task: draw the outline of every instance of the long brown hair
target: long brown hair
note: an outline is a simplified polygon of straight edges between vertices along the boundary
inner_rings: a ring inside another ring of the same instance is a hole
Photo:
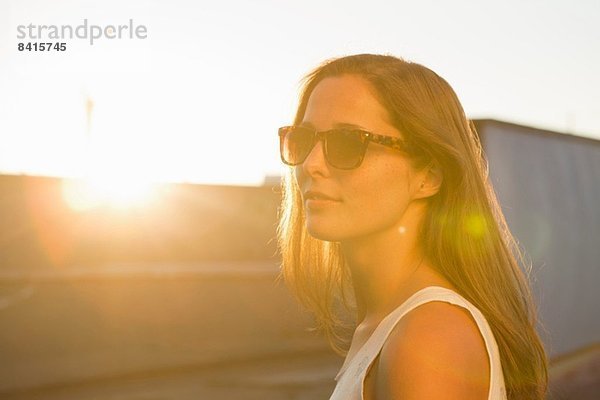
[[[526,277],[518,264],[525,266],[523,255],[509,230],[488,178],[488,168],[474,125],[468,120],[454,91],[445,80],[424,66],[387,55],[361,54],[329,60],[308,74],[305,79],[294,124],[302,122],[310,95],[318,83],[327,77],[354,74],[366,79],[372,86],[378,99],[387,110],[394,126],[403,133],[412,151],[411,156],[417,164],[436,161],[445,175],[439,193],[429,198],[429,206],[419,234],[423,249],[437,271],[452,283],[465,298],[479,308],[491,327],[498,345],[509,399],[543,399],[547,384],[547,361],[544,349],[536,330],[536,312]],[[318,240],[307,233],[300,191],[290,168],[284,177],[278,231],[278,242],[282,257],[282,276],[301,302],[314,313],[319,327],[324,331],[334,349],[342,354],[346,349],[339,342],[348,336],[339,329],[344,327],[340,303],[351,309],[351,302],[348,298],[349,273],[338,243]]]

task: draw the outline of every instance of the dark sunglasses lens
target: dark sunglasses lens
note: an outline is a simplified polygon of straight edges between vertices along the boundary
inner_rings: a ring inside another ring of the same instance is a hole
[[[347,130],[337,130],[330,132],[327,136],[327,158],[330,164],[336,168],[345,169],[353,168],[358,166],[363,158],[366,146],[366,141],[363,135],[359,131]]]
[[[283,160],[290,165],[296,165],[302,163],[314,146],[314,133],[312,130],[300,127],[289,127],[281,129],[286,129],[282,137],[281,148],[281,155]]]

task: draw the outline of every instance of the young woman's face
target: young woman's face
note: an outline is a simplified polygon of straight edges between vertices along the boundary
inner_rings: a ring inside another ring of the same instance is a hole
[[[337,169],[329,165],[324,158],[322,142],[318,142],[303,163],[295,167],[295,176],[302,195],[308,232],[318,239],[330,241],[342,241],[372,235],[390,229],[401,230],[403,217],[410,202],[421,181],[421,177],[411,165],[407,155],[396,150],[374,143],[369,143],[363,162],[358,168],[350,170]],[[315,88],[310,96],[302,123],[319,131],[323,131],[350,124],[373,133],[402,138],[402,134],[388,122],[387,112],[372,93],[370,84],[361,77],[354,75],[343,75],[338,77],[325,78]],[[309,191],[321,192],[335,200],[312,200],[305,195]]]

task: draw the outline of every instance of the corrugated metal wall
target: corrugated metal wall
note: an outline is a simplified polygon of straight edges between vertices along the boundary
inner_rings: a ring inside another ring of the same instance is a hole
[[[553,356],[600,341],[600,291],[598,287],[600,283],[600,141],[551,132],[490,120],[475,121],[489,161],[490,176],[510,228],[528,255],[533,266],[531,278],[539,308],[541,321],[540,331],[546,343],[549,354]]]

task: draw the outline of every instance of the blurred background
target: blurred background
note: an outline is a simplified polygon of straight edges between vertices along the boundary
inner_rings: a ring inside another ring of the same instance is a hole
[[[470,117],[475,120],[490,166],[490,175],[509,224],[532,263],[530,278],[540,315],[540,331],[551,359],[551,399],[583,399],[600,397],[600,294],[600,91],[600,4],[596,1],[436,1],[406,2],[227,1],[219,2],[167,1],[0,0],[0,379],[1,399],[327,399],[342,359],[331,352],[323,338],[309,330],[312,318],[300,309],[278,278],[279,260],[274,239],[282,168],[278,157],[277,127],[292,122],[301,77],[326,58],[364,52],[393,54],[428,66],[452,84]],[[16,38],[18,25],[80,26],[85,22],[99,26],[133,24],[147,27],[147,38],[98,39],[92,46],[86,39],[52,39],[67,44],[66,52],[17,51],[18,43],[42,40]]]

